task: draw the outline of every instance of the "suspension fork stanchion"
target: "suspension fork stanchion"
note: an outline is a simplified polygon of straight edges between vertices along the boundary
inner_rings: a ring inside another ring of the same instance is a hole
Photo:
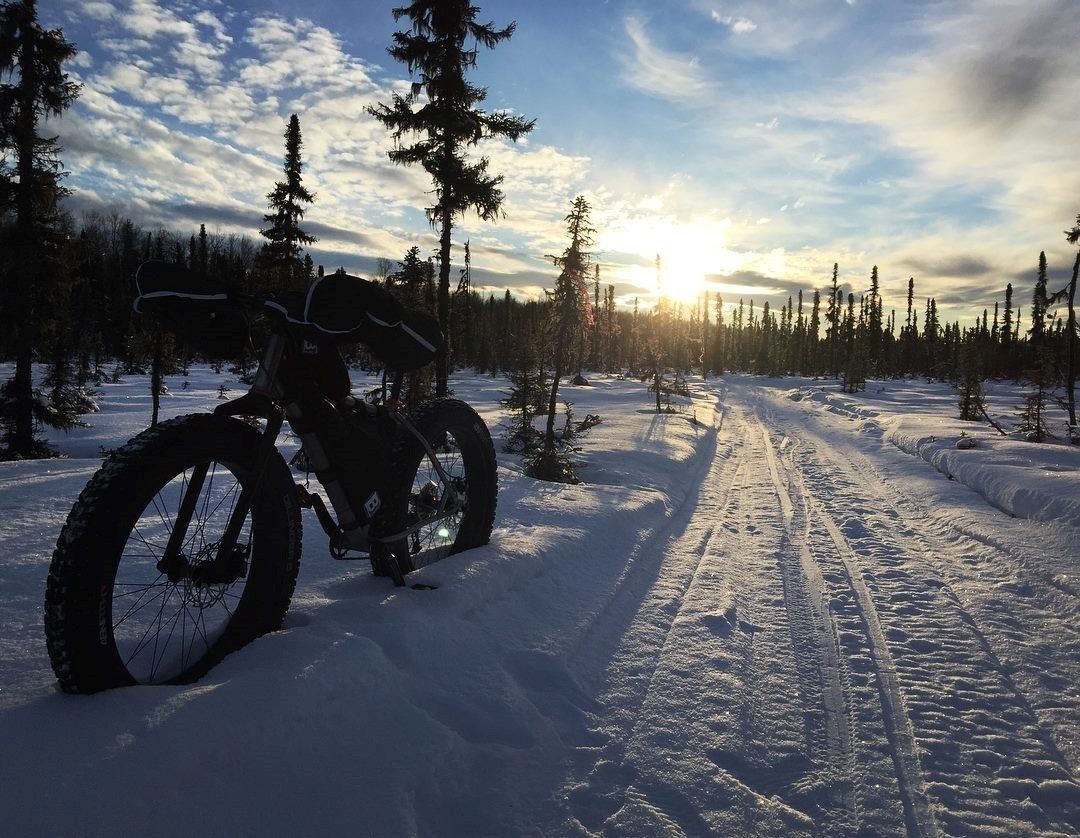
[[[163,572],[171,577],[170,569],[175,565],[178,557],[206,477],[210,463],[205,461],[194,466],[178,511],[174,520],[173,527],[163,555],[157,566],[159,571]]]
[[[259,489],[264,471],[271,454],[274,450],[277,436],[283,424],[283,417],[279,414],[267,418],[267,426],[260,439],[257,450],[255,465],[252,477],[242,489],[218,547],[214,563],[214,575],[219,580],[227,578],[230,573],[230,564],[241,529],[253,502],[255,494]]]
[[[242,403],[246,407],[240,412],[261,415],[267,422],[256,449],[255,464],[250,480],[243,486],[218,547],[211,572],[216,580],[229,580],[234,571],[232,560],[239,535],[260,485],[267,464],[276,446],[276,440],[284,421],[283,412],[273,404],[273,397],[276,392],[277,372],[284,352],[286,339],[282,334],[274,332],[268,339],[261,362],[250,391],[235,402],[236,406],[223,405],[214,412],[234,414]]]

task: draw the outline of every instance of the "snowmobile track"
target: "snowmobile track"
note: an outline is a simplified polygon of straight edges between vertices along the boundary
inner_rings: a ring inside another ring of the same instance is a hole
[[[781,466],[766,426],[760,426],[769,470],[784,518],[786,541],[779,554],[784,586],[784,600],[789,611],[793,645],[797,651],[796,664],[800,669],[800,683],[807,685],[820,684],[820,700],[807,709],[807,736],[811,754],[820,763],[832,790],[830,807],[821,812],[820,824],[823,834],[849,834],[859,829],[859,816],[856,789],[859,779],[856,770],[851,734],[850,705],[850,685],[843,673],[836,630],[829,612],[821,570],[808,548],[810,519],[804,504],[797,508],[781,476]]]
[[[787,420],[771,420],[793,431],[800,443],[791,450],[791,470],[798,475],[807,502],[821,526],[812,529],[810,543],[827,568],[829,552],[842,559],[844,579],[827,572],[844,652],[857,662],[859,638],[845,634],[844,611],[854,605],[864,622],[871,661],[880,684],[899,779],[904,787],[906,829],[950,834],[1030,832],[1035,835],[1077,830],[1080,796],[1067,762],[1013,675],[1031,677],[1029,665],[1011,644],[1003,646],[997,625],[1013,616],[984,608],[969,609],[961,585],[979,574],[968,569],[975,551],[1002,550],[960,533],[932,509],[923,509],[904,498],[854,445],[841,453],[816,434],[814,423]],[[1064,643],[1059,622],[1040,620],[1038,610],[1029,612],[1034,625],[1043,624]],[[993,560],[1016,568],[1016,557],[996,555]],[[853,594],[846,602],[844,588]]]

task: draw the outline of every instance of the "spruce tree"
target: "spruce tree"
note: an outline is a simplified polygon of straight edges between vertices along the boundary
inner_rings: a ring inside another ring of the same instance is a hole
[[[865,320],[867,339],[867,353],[871,363],[876,364],[879,358],[882,327],[882,316],[880,302],[878,267],[874,265],[871,272],[870,286],[866,301],[866,309]]]
[[[479,9],[467,0],[414,0],[409,5],[392,9],[395,20],[408,19],[412,29],[395,33],[389,55],[406,64],[415,81],[407,98],[394,93],[391,104],[371,107],[367,110],[391,131],[396,147],[388,153],[394,163],[405,165],[419,163],[432,178],[436,203],[427,209],[429,221],[440,233],[438,300],[438,313],[443,341],[436,359],[436,395],[446,395],[448,378],[449,312],[452,231],[455,220],[473,208],[482,220],[495,220],[500,214],[504,196],[500,187],[504,176],[489,174],[486,157],[467,156],[469,148],[486,138],[506,137],[515,141],[530,132],[535,122],[503,111],[489,113],[475,107],[485,100],[487,91],[468,82],[464,74],[476,64],[479,46],[490,49],[513,35],[515,23],[501,29],[475,22]],[[416,143],[403,144],[405,136],[418,136]],[[427,100],[421,105],[421,93]]]
[[[962,421],[980,421],[985,413],[985,405],[982,387],[982,376],[981,353],[978,346],[977,335],[968,334],[962,342],[960,357],[959,417]]]
[[[499,402],[508,413],[504,437],[504,451],[523,455],[527,468],[533,463],[541,450],[543,437],[535,427],[535,419],[544,412],[549,394],[549,382],[543,361],[542,334],[526,319],[504,363],[511,386],[510,393]]]
[[[267,196],[269,212],[263,218],[270,226],[260,232],[267,240],[262,255],[269,277],[272,291],[301,290],[307,283],[309,273],[301,256],[302,246],[314,243],[317,239],[300,228],[300,223],[305,213],[304,206],[312,204],[316,197],[303,185],[301,152],[302,138],[298,116],[294,113],[290,118],[285,134],[284,177]]]
[[[1013,338],[1014,323],[1013,300],[1013,287],[1009,282],[1006,287],[1001,326],[996,349],[998,360],[996,374],[1016,378],[1016,370],[1014,354],[1015,344]]]
[[[468,365],[474,360],[473,347],[473,322],[471,306],[471,252],[470,241],[466,241],[464,248],[463,266],[459,272],[459,278],[454,297],[454,319],[459,325],[454,336],[453,355],[455,365]]]
[[[710,360],[709,356],[711,345],[711,327],[709,309],[709,295],[707,289],[704,294],[703,304],[701,308],[702,313],[701,322],[700,349],[700,361],[703,380],[707,380]]]
[[[582,195],[573,200],[570,213],[565,217],[570,243],[561,257],[551,257],[560,270],[555,289],[551,296],[551,331],[553,335],[553,372],[547,408],[547,418],[542,452],[530,466],[532,475],[543,479],[576,482],[569,460],[557,452],[554,425],[558,402],[558,389],[561,377],[569,367],[569,354],[582,323],[588,288],[586,279],[589,260],[588,248],[592,243],[595,232],[590,223],[590,205]]]
[[[609,284],[606,290],[604,308],[604,356],[603,367],[606,372],[611,372],[619,370],[621,366],[618,350],[619,335],[621,331],[621,327],[615,300],[615,289],[613,284]]]
[[[594,267],[593,301],[592,305],[593,317],[592,327],[590,331],[590,355],[589,362],[592,369],[599,370],[603,367],[600,360],[603,325],[603,318],[601,314],[600,289],[600,266],[597,262]]]
[[[418,247],[413,246],[407,252],[403,260],[398,263],[398,269],[387,276],[387,284],[396,298],[408,309],[420,311],[430,314],[434,314],[434,270],[431,262],[422,258]],[[425,365],[419,369],[411,371],[406,375],[405,390],[405,403],[412,410],[431,398],[433,394],[431,365]]]
[[[912,375],[914,365],[915,327],[913,320],[914,278],[910,276],[907,288],[905,325],[901,328],[899,352],[899,375]]]
[[[209,272],[209,246],[208,235],[204,224],[200,224],[200,227],[197,239],[197,270],[203,276],[208,276]]]
[[[1077,426],[1075,391],[1078,361],[1078,344],[1080,340],[1076,312],[1076,298],[1078,279],[1080,272],[1080,249],[1075,258],[1070,284],[1058,295],[1065,298],[1067,305],[1066,338],[1066,407],[1069,417],[1069,432],[1071,441],[1080,442],[1080,430]],[[1080,243],[1080,215],[1078,215],[1076,224],[1071,230],[1065,231],[1067,241],[1071,244]]]
[[[57,203],[68,191],[60,184],[64,176],[57,139],[40,136],[41,122],[61,115],[77,97],[81,88],[63,71],[63,63],[73,58],[77,51],[60,30],[43,30],[38,20],[35,0],[13,0],[0,5],[0,283],[3,320],[11,332],[10,339],[16,360],[15,377],[3,387],[2,406],[5,446],[10,456],[26,457],[50,453],[45,445],[35,439],[35,426],[42,422],[53,424],[47,414],[36,412],[31,369],[34,353],[39,349],[48,317],[48,298],[67,269],[63,262],[68,241]]]
[[[716,326],[712,359],[712,369],[718,375],[723,375],[726,361],[725,327],[723,315],[723,298],[718,293],[715,304]]]
[[[829,371],[834,375],[838,375],[838,366],[837,353],[839,341],[842,303],[841,293],[838,287],[838,263],[834,263],[832,273],[832,281],[829,299],[825,314],[827,325],[826,332],[829,345]]]
[[[1048,307],[1047,282],[1047,263],[1045,252],[1040,252],[1035,286],[1032,299],[1032,325],[1029,334],[1029,340],[1033,353],[1038,354],[1042,349],[1046,333],[1046,319]]]
[[[1046,400],[1053,387],[1053,362],[1046,322],[1050,303],[1047,294],[1047,264],[1045,252],[1040,252],[1035,286],[1032,298],[1031,328],[1029,332],[1029,363],[1026,375],[1034,389],[1025,396],[1025,403],[1021,413],[1021,429],[1030,441],[1043,442],[1048,434],[1045,417]]]

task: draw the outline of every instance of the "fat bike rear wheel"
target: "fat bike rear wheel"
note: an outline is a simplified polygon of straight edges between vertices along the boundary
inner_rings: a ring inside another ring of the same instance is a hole
[[[291,474],[278,452],[272,452],[240,534],[228,574],[212,570],[216,549],[243,486],[253,480],[259,433],[236,419],[200,414],[176,418],[143,432],[112,454],[82,492],[62,530],[52,560],[45,598],[45,634],[53,668],[63,691],[81,693],[128,685],[189,683],[197,679],[230,652],[281,625],[295,585],[301,545],[300,513]],[[167,567],[163,557],[181,500],[197,465],[210,464],[177,557]]]
[[[403,432],[393,456],[394,466],[384,528],[387,535],[412,529],[408,535],[389,545],[402,573],[406,574],[456,553],[487,544],[491,536],[497,501],[496,457],[490,435],[484,422],[468,404],[454,399],[436,399],[421,407],[409,418],[429,445],[449,480],[449,485],[443,480],[424,445],[411,433]]]

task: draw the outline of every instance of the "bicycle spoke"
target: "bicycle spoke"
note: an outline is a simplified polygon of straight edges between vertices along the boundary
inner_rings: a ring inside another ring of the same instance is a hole
[[[204,621],[205,615],[205,610],[200,610],[199,615],[196,621],[195,627],[201,635],[204,646],[208,651],[211,646],[211,643],[205,629]]]
[[[131,662],[149,643],[147,637],[156,623],[160,626],[161,616],[164,610],[167,600],[171,594],[172,587],[164,590],[161,597],[161,604],[156,619],[151,621],[147,626],[135,649],[124,663],[127,667]],[[155,633],[154,638],[158,637]]]
[[[166,683],[199,665],[228,627],[242,601],[247,579],[240,579],[231,584],[198,584],[199,574],[215,559],[216,547],[237,507],[243,484],[226,464],[211,460],[198,498],[193,498],[193,513],[173,575],[174,582],[157,569],[172,527],[176,526],[176,510],[191,487],[191,467],[181,471],[149,500],[133,526],[110,592],[115,609],[112,628],[120,657],[133,679],[141,683]],[[237,542],[250,551],[254,516],[246,515]]]
[[[152,499],[152,503],[159,518],[168,531],[172,529],[172,522],[167,514],[167,510],[163,510],[158,501],[160,497],[160,491]],[[161,499],[162,504],[164,505],[164,499]]]
[[[238,497],[236,491],[239,485],[237,481],[233,485],[229,490],[218,502],[213,510],[203,519],[199,523],[196,528],[196,533],[201,539],[200,549],[205,548],[206,544],[205,537],[205,530],[206,526],[220,508],[225,501],[230,497],[234,498],[230,508],[229,518],[231,516],[231,512],[235,507],[235,502]],[[209,503],[209,496],[206,503],[207,507]]]
[[[155,597],[149,598],[146,602],[140,605],[142,598],[140,595],[140,599],[132,606],[128,610],[119,620],[113,623],[113,632],[128,619],[154,601]],[[156,585],[149,586],[147,590],[157,587]],[[114,594],[113,600],[115,603],[116,597]],[[163,594],[166,592],[163,589]]]
[[[181,606],[170,621],[171,625],[169,633],[161,647],[161,654],[160,659],[157,655],[158,644],[156,641],[152,661],[152,666],[149,678],[150,682],[154,683],[158,667],[165,658],[167,652],[177,623],[180,617],[184,612],[184,607],[182,602]],[[160,631],[157,636],[160,637]]]
[[[153,552],[156,545],[163,554],[164,548],[165,547],[153,544],[149,541],[142,534],[137,523],[136,522],[133,532],[141,543],[144,546],[151,552],[151,556],[156,559],[160,557],[160,555]]]

